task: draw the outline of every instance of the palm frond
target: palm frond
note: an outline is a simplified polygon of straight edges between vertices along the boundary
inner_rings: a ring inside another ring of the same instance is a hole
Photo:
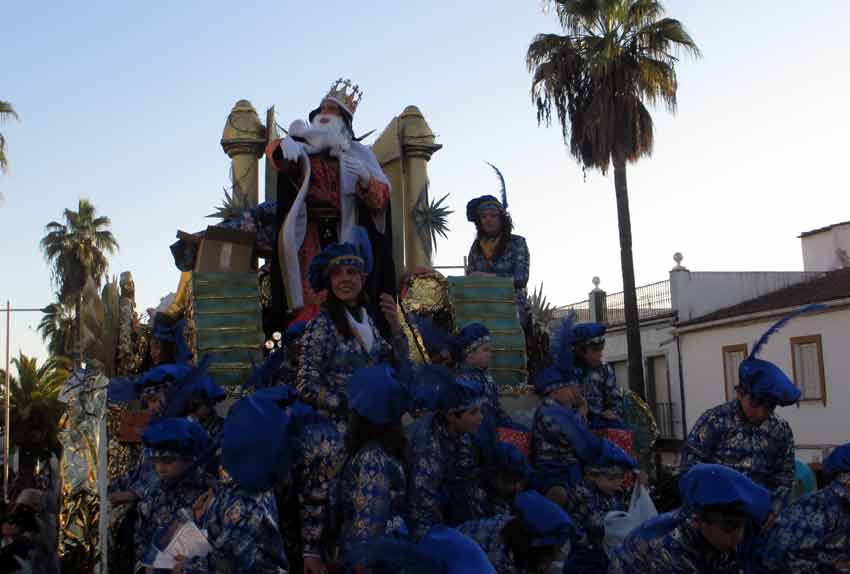
[[[438,200],[429,200],[429,182],[426,182],[412,211],[412,220],[415,228],[424,246],[426,254],[430,258],[436,251],[436,243],[438,235],[446,239],[449,231],[448,222],[448,216],[454,213],[443,202],[448,198],[449,193]]]
[[[225,186],[223,189],[225,196],[221,206],[215,207],[216,211],[206,216],[209,218],[218,218],[224,220],[232,218],[241,217],[242,213],[250,209],[250,204],[246,195],[239,191],[238,187],[232,187],[232,194]]]
[[[555,318],[555,314],[560,308],[551,304],[547,299],[543,292],[543,282],[539,287],[535,287],[529,297],[529,303],[533,320],[543,331],[548,333],[551,325]]]

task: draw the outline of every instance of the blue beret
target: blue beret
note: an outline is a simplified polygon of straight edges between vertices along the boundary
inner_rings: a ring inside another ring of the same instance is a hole
[[[199,378],[190,385],[189,385],[187,390],[192,393],[198,393],[203,395],[206,399],[218,402],[226,398],[226,393],[207,373],[203,373]]]
[[[480,384],[474,381],[459,378],[450,370],[443,365],[428,364],[418,367],[414,375],[413,405],[415,409],[423,409],[446,412],[456,410],[466,410],[481,404],[483,400],[482,389]]]
[[[231,408],[225,421],[222,434],[221,463],[225,470],[243,487],[250,491],[262,491],[267,490],[287,476],[289,448],[288,418],[284,411],[271,401],[250,396],[237,401]]]
[[[301,338],[306,330],[307,321],[296,321],[289,325],[285,331],[283,336],[284,342],[287,345],[294,343]]]
[[[576,343],[584,343],[594,339],[598,339],[604,336],[607,330],[606,326],[600,323],[583,323],[575,326],[573,330],[573,338]]]
[[[355,545],[345,554],[342,569],[342,574],[431,574],[443,572],[442,564],[438,563],[438,557],[428,553],[418,546],[407,540],[393,536],[383,536],[364,541]]]
[[[183,455],[197,456],[205,450],[209,444],[209,438],[205,430],[199,425],[184,418],[166,418],[150,424],[143,432],[141,437],[145,446],[151,449],[158,454],[175,453]]]
[[[178,382],[183,380],[193,369],[192,365],[187,363],[168,363],[159,365],[143,373],[135,382],[137,388],[143,388],[151,386],[159,386],[171,382]]]
[[[520,517],[532,537],[532,546],[561,546],[576,533],[576,527],[569,515],[559,506],[536,491],[526,491],[516,496],[515,507]]]
[[[637,469],[638,463],[619,446],[606,439],[602,439],[599,456],[586,466],[586,471],[602,471],[614,469]]]
[[[356,370],[347,381],[348,404],[351,409],[372,423],[378,425],[396,424],[400,422],[403,414],[409,409],[409,396],[406,386],[399,381],[393,368],[385,364],[363,368]]]
[[[492,459],[493,471],[498,472],[510,473],[518,475],[527,480],[531,478],[532,469],[526,457],[517,447],[512,444],[503,442],[499,442],[495,448]]]
[[[535,390],[539,395],[544,396],[550,392],[563,387],[580,384],[577,371],[573,368],[569,368],[567,372],[556,366],[548,366],[538,373],[534,380],[534,386]]]
[[[495,574],[495,570],[488,557],[479,544],[456,529],[440,525],[436,525],[431,528],[418,544],[418,548],[426,555],[435,558],[443,567],[440,571],[450,574]]]
[[[283,385],[278,385],[262,388],[254,392],[252,396],[259,399],[268,400],[282,407],[286,407],[293,403],[298,397],[298,393],[294,386],[285,384]]]
[[[832,453],[827,457],[823,464],[823,471],[829,475],[833,475],[846,472],[850,472],[850,442],[834,449]]]
[[[455,338],[456,359],[461,360],[478,346],[491,341],[491,334],[488,328],[481,323],[476,322],[465,325]]]
[[[349,265],[354,267],[362,273],[367,274],[371,273],[373,264],[372,251],[367,232],[361,227],[354,227],[353,232],[354,238],[353,242],[338,243],[329,245],[320,253],[313,257],[308,272],[311,289],[318,293],[328,288],[328,275],[331,268],[342,265]]]
[[[744,475],[728,467],[715,464],[696,464],[679,480],[679,488],[684,506],[698,512],[708,506],[739,505],[742,512],[759,522],[763,521],[771,511],[771,497],[770,492]]]
[[[490,208],[494,208],[504,212],[504,208],[499,200],[495,197],[491,195],[483,195],[468,202],[466,210],[467,220],[471,222],[476,223],[482,209]]]
[[[739,369],[739,379],[742,390],[753,398],[773,402],[782,406],[788,406],[797,402],[801,396],[801,392],[781,369],[771,362],[756,358],[748,358],[741,362]]]

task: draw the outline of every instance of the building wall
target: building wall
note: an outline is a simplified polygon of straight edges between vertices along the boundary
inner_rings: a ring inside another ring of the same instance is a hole
[[[684,322],[707,314],[713,311],[740,303],[760,296],[816,277],[819,273],[795,272],[693,272],[686,270],[672,270],[670,274],[671,297],[673,309],[677,311],[679,321]]]
[[[801,241],[803,257],[804,271],[817,271],[834,270],[847,266],[848,262],[845,258],[850,257],[850,223],[836,226],[826,231],[802,237]]]
[[[790,338],[811,335],[821,335],[826,392],[826,404],[805,402],[795,406],[778,408],[777,413],[791,424],[797,445],[824,446],[842,444],[850,440],[850,356],[848,344],[850,333],[850,308],[844,307],[794,319],[770,339],[759,356],[780,366],[793,380]],[[687,407],[686,422],[688,430],[704,411],[726,401],[724,382],[722,348],[729,345],[746,344],[749,352],[755,342],[777,318],[756,321],[692,332],[680,333],[680,341]],[[807,460],[817,460],[821,454],[818,449],[799,449],[798,457]]]

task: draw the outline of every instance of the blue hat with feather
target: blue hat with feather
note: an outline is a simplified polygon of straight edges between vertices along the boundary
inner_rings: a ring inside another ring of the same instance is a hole
[[[354,267],[362,273],[368,275],[373,269],[373,258],[371,246],[366,230],[361,227],[353,227],[352,232],[352,241],[328,245],[324,250],[313,258],[310,265],[308,274],[311,288],[317,293],[329,287],[328,280],[330,271],[335,267],[346,265]]]
[[[413,403],[417,409],[424,409],[443,412],[468,410],[483,403],[482,387],[478,382],[460,378],[443,365],[428,364],[420,366],[414,374],[414,380]]]
[[[495,448],[491,459],[492,469],[495,473],[502,473],[514,475],[526,480],[530,480],[532,473],[532,469],[526,457],[515,445],[504,442],[499,442]]]
[[[600,323],[593,322],[577,324],[573,330],[573,344],[578,345],[591,345],[604,343],[604,336],[607,330],[606,326]]]
[[[537,376],[534,382],[535,389],[538,394],[544,395],[563,387],[579,384],[579,374],[574,364],[573,346],[574,340],[574,333],[573,324],[574,314],[571,313],[562,319],[561,323],[553,338],[550,354],[552,364],[543,369]]]
[[[496,570],[479,544],[456,529],[440,525],[436,525],[431,528],[418,544],[418,548],[426,555],[432,557],[439,562],[442,568],[433,572],[443,572],[447,574],[495,574]]]
[[[206,450],[210,441],[208,434],[200,425],[184,418],[165,418],[151,424],[143,430],[141,437],[143,444],[150,449],[152,458],[176,454],[187,457],[196,457]]]
[[[228,474],[247,490],[256,492],[267,490],[287,476],[289,467],[289,419],[284,410],[270,400],[249,396],[238,401],[232,406],[224,423],[221,448],[221,463]]]
[[[471,222],[477,223],[482,212],[488,209],[494,209],[504,213],[504,208],[497,198],[491,195],[483,195],[468,202],[466,210],[467,219]]]
[[[488,328],[484,324],[476,322],[465,325],[455,337],[455,351],[457,361],[461,361],[469,354],[475,351],[478,347],[492,342],[491,334]]]
[[[802,314],[825,308],[820,303],[806,306],[787,315],[778,321],[765,332],[755,344],[748,358],[741,362],[739,369],[740,388],[745,393],[755,399],[782,406],[788,406],[797,402],[801,395],[800,391],[783,371],[773,363],[756,357],[766,344],[769,338],[794,318]]]
[[[362,368],[355,371],[347,381],[346,387],[349,408],[373,424],[378,425],[391,425],[400,423],[403,414],[409,410],[410,402],[407,386],[398,380],[395,370],[390,365],[383,364],[372,367]]]
[[[576,534],[576,527],[569,515],[559,506],[536,491],[526,491],[517,495],[515,503],[516,511],[532,538],[531,543],[532,547],[551,546],[559,547]]]
[[[205,355],[197,366],[191,367],[184,377],[178,381],[168,389],[165,399],[164,417],[175,417],[184,416],[187,406],[194,395],[205,395],[210,392],[209,399],[216,401],[225,399],[225,392],[214,382],[206,371],[211,361],[211,355]]]
[[[832,453],[823,461],[823,471],[828,475],[833,475],[850,472],[850,442],[834,449]]]
[[[726,466],[715,464],[696,464],[679,480],[679,488],[684,507],[699,514],[708,507],[718,506],[737,507],[743,513],[759,522],[763,521],[771,511],[771,497],[770,492],[744,475]]]
[[[183,363],[168,363],[159,365],[145,372],[137,379],[133,383],[135,389],[137,394],[146,394],[159,391],[181,381],[191,372],[193,368],[191,364]]]
[[[381,536],[355,545],[346,552],[342,570],[343,574],[432,574],[441,572],[441,566],[437,561],[437,556],[429,553],[410,541],[400,538],[388,536]]]
[[[591,462],[585,465],[585,473],[598,473],[602,474],[611,473],[615,473],[619,474],[626,470],[634,469],[638,467],[638,462],[617,445],[606,439],[602,439],[599,455]]]
[[[298,393],[294,386],[285,384],[283,385],[276,385],[262,388],[253,393],[253,396],[257,398],[271,401],[281,407],[286,407],[295,402],[298,398]]]

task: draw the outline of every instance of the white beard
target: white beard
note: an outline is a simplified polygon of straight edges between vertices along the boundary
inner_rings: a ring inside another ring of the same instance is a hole
[[[309,125],[301,120],[297,120],[290,125],[289,136],[304,140],[307,153],[312,154],[328,151],[332,157],[339,157],[348,150],[351,144],[351,137],[342,117],[334,115],[318,114]],[[325,118],[329,119],[328,123],[321,123],[320,120]]]

